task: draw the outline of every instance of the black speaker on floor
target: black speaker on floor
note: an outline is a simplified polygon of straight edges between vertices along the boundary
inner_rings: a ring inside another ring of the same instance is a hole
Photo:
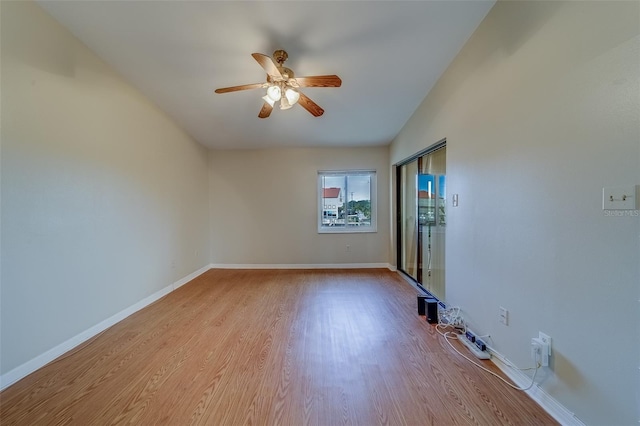
[[[426,314],[426,318],[427,322],[432,323],[430,324],[438,323],[438,301],[433,298],[426,298],[424,302]]]
[[[429,297],[430,296],[419,294],[418,293],[417,297],[418,315],[425,315],[425,299]]]

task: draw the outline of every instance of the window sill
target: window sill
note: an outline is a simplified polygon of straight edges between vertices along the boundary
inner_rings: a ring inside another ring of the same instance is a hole
[[[341,227],[324,227],[318,229],[318,234],[342,234],[365,233],[377,233],[377,227],[351,227],[347,228]]]

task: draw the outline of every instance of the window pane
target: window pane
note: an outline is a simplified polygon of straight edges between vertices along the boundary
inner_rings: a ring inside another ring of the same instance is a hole
[[[371,171],[335,172],[319,172],[319,197],[318,228],[319,232],[376,232],[375,217],[375,172]]]
[[[347,207],[347,226],[371,226],[371,194],[370,189],[371,183],[371,179],[369,175],[347,175],[348,200]]]
[[[439,207],[438,211],[439,223],[441,225],[446,225],[446,176],[442,174],[439,178],[438,199]]]
[[[322,201],[322,207],[323,215],[321,225],[323,227],[327,227],[344,226],[344,205],[345,183],[345,176],[323,176],[321,189],[322,193],[321,197]]]

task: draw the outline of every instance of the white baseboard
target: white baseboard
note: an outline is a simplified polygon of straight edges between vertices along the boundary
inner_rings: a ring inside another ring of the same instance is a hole
[[[174,290],[180,287],[201,275],[205,272],[212,268],[212,264],[209,264],[192,273],[181,279],[177,281],[172,285]]]
[[[364,269],[385,268],[393,270],[391,265],[387,263],[341,263],[339,264],[211,264],[210,267],[220,269]]]
[[[553,417],[561,424],[567,426],[586,426],[574,414],[554,398],[548,394],[540,387],[536,383],[534,386],[525,392],[549,414]],[[490,352],[492,356],[490,360],[518,386],[523,388],[529,386],[531,382],[531,378],[522,372],[511,367],[506,359],[503,355],[491,348]]]
[[[40,355],[0,376],[0,391],[30,374],[54,360],[65,353],[93,337],[122,320],[166,295],[200,275],[210,269],[210,265],[207,265],[170,285],[158,291],[127,308],[104,320],[92,327],[60,344]]]

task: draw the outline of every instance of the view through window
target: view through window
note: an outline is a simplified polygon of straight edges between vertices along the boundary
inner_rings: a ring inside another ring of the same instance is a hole
[[[332,172],[318,172],[318,211],[318,232],[332,233],[349,232],[376,232],[376,214],[375,198],[376,176],[375,171],[332,171]]]

